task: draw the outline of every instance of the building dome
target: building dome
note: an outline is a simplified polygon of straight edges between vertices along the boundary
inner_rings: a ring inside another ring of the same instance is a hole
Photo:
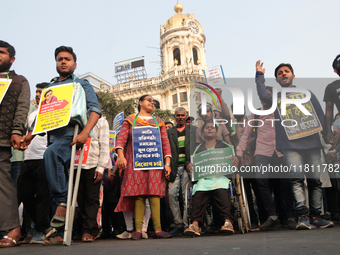
[[[182,14],[183,8],[183,7],[178,1],[177,3],[174,8],[174,9],[177,14],[176,14],[168,19],[165,24],[164,27],[165,30],[167,30],[174,27],[182,26],[185,19],[189,18],[189,15],[187,14]]]

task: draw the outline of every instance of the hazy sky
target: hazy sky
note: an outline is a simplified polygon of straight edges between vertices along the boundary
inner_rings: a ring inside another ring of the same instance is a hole
[[[146,69],[149,77],[158,76],[161,70],[159,63],[150,63],[160,61],[158,49],[146,47],[159,47],[160,25],[175,14],[174,7],[176,0],[139,0],[127,1],[105,0],[90,1],[86,0],[61,0],[57,1],[35,0],[14,0],[1,2],[2,30],[1,39],[9,42],[16,48],[17,54],[13,69],[27,77],[33,92],[36,83],[49,80],[58,74],[55,70],[54,49],[61,45],[73,46],[78,58],[78,67],[75,73],[81,75],[89,71],[115,85],[114,70],[114,62],[145,55]],[[290,0],[282,1],[264,0],[252,1],[248,0],[234,1],[225,1],[181,0],[180,2],[184,7],[183,13],[193,13],[203,27],[206,37],[206,56],[208,67],[222,65],[226,77],[254,78],[256,60],[261,59],[265,64],[267,77],[273,77],[274,68],[281,62],[288,62],[292,64],[297,78],[326,77],[337,79],[332,70],[331,64],[336,55],[340,53],[340,24],[339,20],[340,0]],[[321,100],[326,83],[310,88]]]

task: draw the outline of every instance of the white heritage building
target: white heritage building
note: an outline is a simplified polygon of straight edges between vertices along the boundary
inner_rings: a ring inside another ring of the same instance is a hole
[[[182,14],[183,7],[178,1],[174,8],[176,14],[166,20],[165,24],[160,26],[160,47],[162,59],[162,76],[152,78],[136,80],[131,75],[131,81],[112,86],[107,82],[91,73],[84,74],[80,78],[88,79],[96,91],[109,91],[117,97],[123,100],[134,98],[138,98],[145,94],[148,94],[158,101],[160,109],[173,111],[180,106],[186,108],[190,115],[189,106],[197,106],[201,101],[201,91],[190,91],[190,87],[193,82],[200,81],[205,82],[203,70],[207,69],[205,54],[205,46],[206,38],[202,27],[193,14]]]

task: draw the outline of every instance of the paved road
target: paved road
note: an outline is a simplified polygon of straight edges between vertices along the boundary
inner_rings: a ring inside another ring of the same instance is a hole
[[[137,241],[112,239],[108,240],[98,240],[93,243],[83,243],[75,241],[71,246],[59,246],[47,247],[39,245],[21,245],[20,247],[8,248],[0,248],[0,254],[23,254],[27,255],[58,254],[87,255],[85,254],[136,255],[153,254],[170,255],[185,254],[183,255],[200,254],[205,255],[226,254],[231,255],[236,254],[240,255],[249,254],[260,254],[271,255],[282,254],[286,255],[297,254],[309,254],[313,255],[326,254],[340,254],[340,225],[337,225],[330,229],[317,229],[297,231],[279,227],[273,231],[249,233],[243,235],[236,233],[230,236],[216,235],[205,236],[194,238],[183,236],[160,240],[150,239]]]

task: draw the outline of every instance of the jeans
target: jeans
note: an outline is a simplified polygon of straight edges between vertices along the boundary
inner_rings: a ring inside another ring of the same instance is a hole
[[[72,150],[70,145],[73,140],[73,136],[66,136],[66,135],[56,140],[53,144],[48,146],[44,154],[44,159],[46,172],[46,176],[48,183],[50,191],[51,202],[52,210],[55,212],[59,203],[67,203],[68,184],[69,176],[69,171],[71,155]],[[63,237],[64,231],[64,226],[57,229],[58,235]]]
[[[185,194],[186,186],[189,182],[189,177],[187,172],[184,168],[184,166],[178,166],[176,177],[174,181],[175,182],[169,183],[169,202],[170,208],[174,217],[174,221],[176,225],[176,227],[181,228],[185,227],[188,225],[186,217],[182,218],[179,203],[179,194],[180,188],[182,188],[183,202],[184,203],[185,201]],[[187,209],[184,204],[183,207],[186,213]]]
[[[321,211],[322,195],[319,166],[321,165],[321,156],[320,149],[316,148],[317,149],[301,150],[282,150],[285,158],[286,164],[290,170],[289,175],[291,186],[295,199],[295,208],[298,216],[303,215],[308,215],[308,213],[313,216],[320,215]],[[307,179],[309,199],[309,210],[305,204],[304,179],[305,175]],[[309,167],[309,171],[307,171],[307,167]]]
[[[73,140],[73,136],[63,136],[52,144],[48,146],[44,154],[44,158],[46,173],[47,180],[49,185],[51,198],[52,202],[52,206],[58,206],[60,202],[66,203],[67,201],[68,184],[69,174],[70,161],[71,157],[71,147],[70,145]]]

